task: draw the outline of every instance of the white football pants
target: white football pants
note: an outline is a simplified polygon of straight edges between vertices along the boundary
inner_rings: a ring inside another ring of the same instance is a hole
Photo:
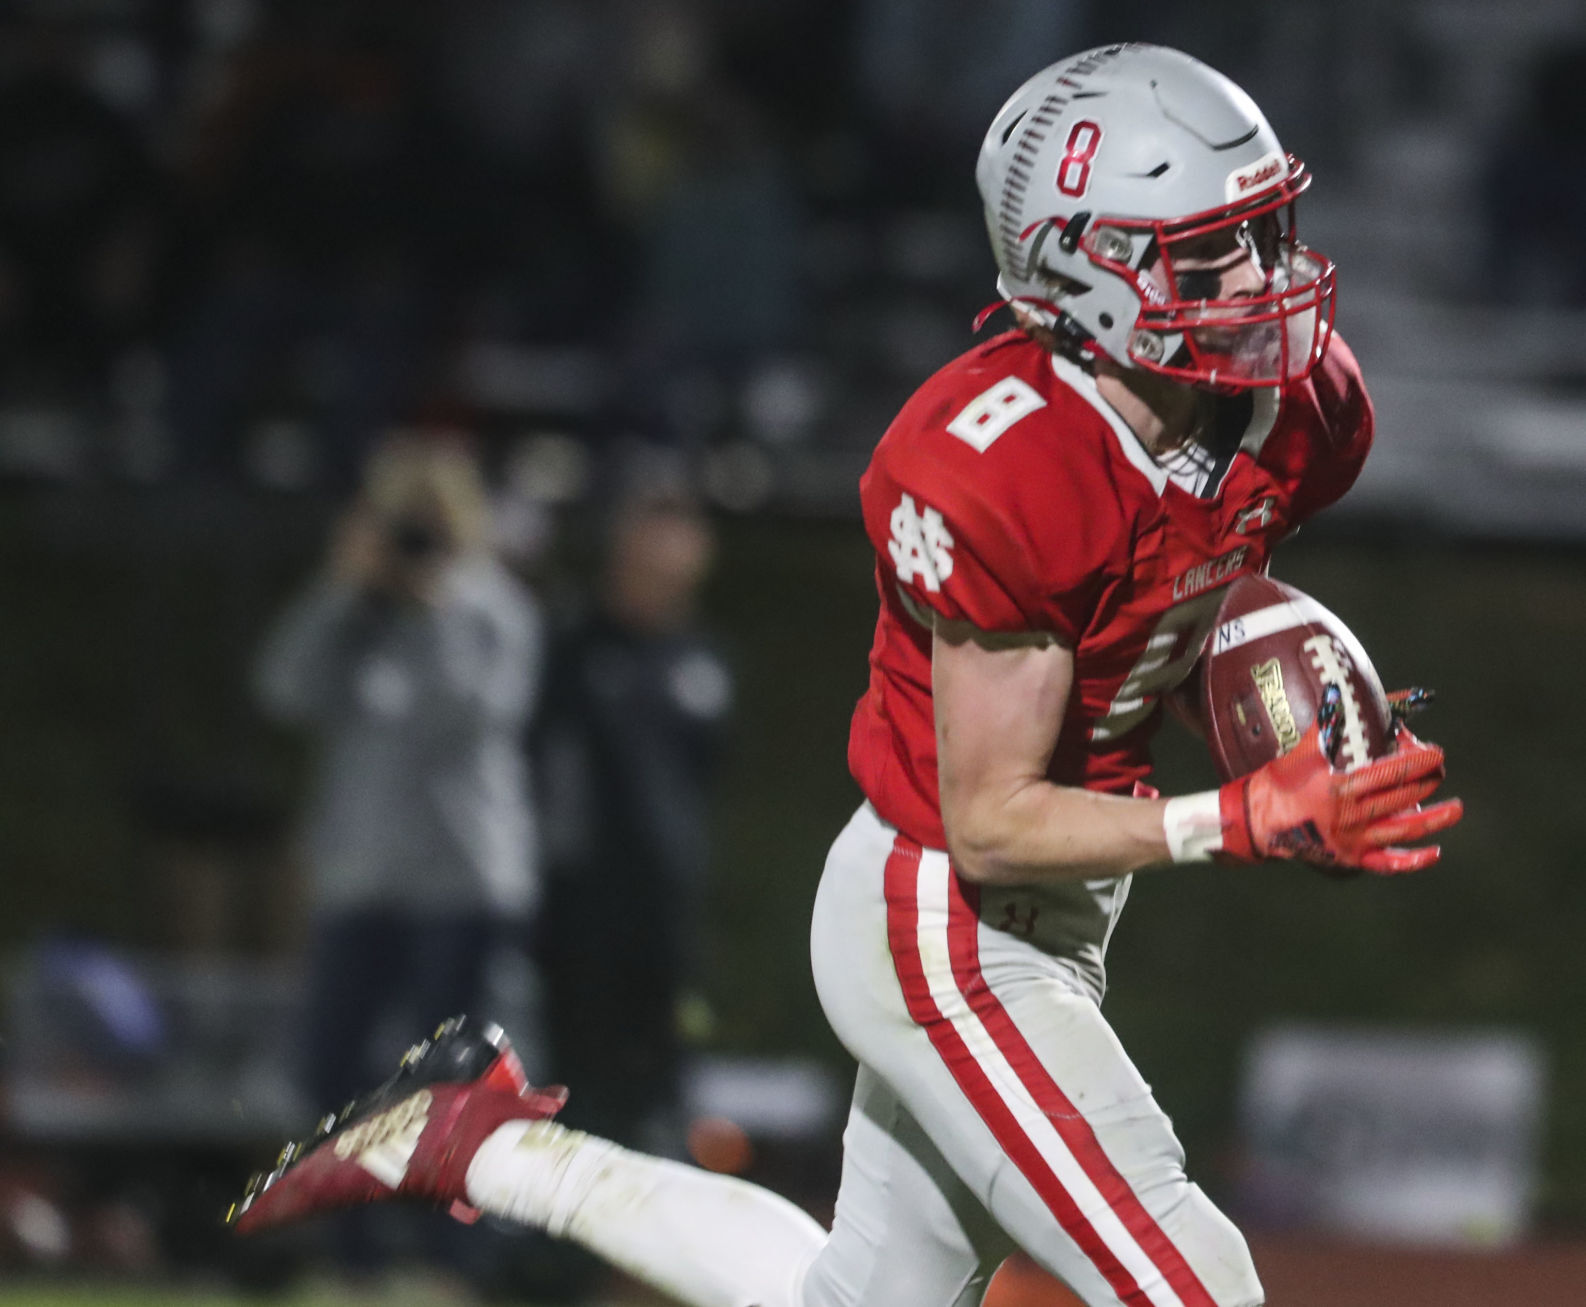
[[[974,1307],[1000,1261],[1020,1247],[1093,1307],[1259,1307],[1264,1298],[1243,1237],[1183,1173],[1183,1154],[1170,1125],[1094,1003],[1054,957],[979,920],[975,887],[959,884],[944,853],[908,842],[864,805],[833,844],[817,898],[811,938],[815,981],[827,1017],[860,1066],[844,1143],[844,1163],[833,1231],[826,1238],[805,1214],[753,1185],[637,1154],[545,1122],[504,1125],[480,1150],[469,1172],[469,1199],[483,1209],[567,1236],[695,1307]]]

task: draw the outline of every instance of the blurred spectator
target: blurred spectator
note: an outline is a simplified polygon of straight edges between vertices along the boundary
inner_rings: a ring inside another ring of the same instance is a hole
[[[478,1011],[486,965],[496,947],[521,938],[533,891],[532,827],[521,743],[541,665],[541,626],[536,604],[490,553],[484,492],[476,462],[456,444],[399,435],[379,448],[370,461],[363,493],[339,525],[326,572],[292,603],[269,638],[258,667],[258,693],[270,714],[318,733],[324,750],[307,833],[311,942],[304,1046],[304,1086],[316,1108],[338,1107],[418,1032],[459,1011]],[[371,1048],[372,1035],[391,1041]]]
[[[95,398],[114,352],[151,330],[154,311],[160,189],[152,158],[138,126],[93,90],[86,75],[85,32],[44,21],[13,18],[0,27],[0,342],[4,348],[6,389],[78,400]]]
[[[1586,306],[1586,248],[1580,237],[1586,226],[1586,45],[1577,41],[1548,47],[1534,63],[1523,112],[1491,146],[1482,193],[1486,209],[1485,265],[1490,296],[1498,301],[1516,304]]]
[[[681,1145],[679,1100],[683,1028],[709,1021],[695,987],[701,958],[701,898],[708,857],[709,799],[721,732],[733,694],[728,668],[696,624],[696,599],[712,563],[714,540],[710,525],[684,486],[647,460],[635,468],[605,524],[603,565],[594,604],[556,643],[537,737],[537,773],[544,779],[547,873],[539,936],[551,1061],[558,1075],[579,1087],[568,1118],[622,1141],[676,1153]]]

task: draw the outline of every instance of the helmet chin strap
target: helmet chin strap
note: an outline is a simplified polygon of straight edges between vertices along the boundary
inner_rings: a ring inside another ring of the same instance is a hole
[[[972,323],[972,330],[977,334],[994,315],[1003,309],[1020,307],[1043,326],[1059,331],[1061,321],[1065,316],[1061,308],[1053,301],[1033,296],[1006,294],[1003,281],[999,276],[998,289],[1004,292],[1004,297],[987,305],[977,313]]]
[[[1035,319],[1037,324],[1062,339],[1065,344],[1071,347],[1074,354],[1086,359],[1105,357],[1104,350],[1052,301],[1030,296],[1014,296],[991,302],[978,312],[972,322],[972,330],[978,333],[993,316],[1005,309],[1021,309]]]
[[[988,304],[979,310],[972,321],[972,332],[977,335],[995,315],[1002,310],[1012,306],[1009,301],[999,299]]]

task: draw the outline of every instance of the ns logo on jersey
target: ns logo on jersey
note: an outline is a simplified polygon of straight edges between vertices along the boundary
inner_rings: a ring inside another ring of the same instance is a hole
[[[918,507],[911,494],[903,494],[890,519],[891,538],[887,545],[901,582],[908,584],[918,580],[925,590],[934,593],[940,591],[942,583],[952,574],[954,563],[952,552],[954,541],[940,512],[928,506]]]

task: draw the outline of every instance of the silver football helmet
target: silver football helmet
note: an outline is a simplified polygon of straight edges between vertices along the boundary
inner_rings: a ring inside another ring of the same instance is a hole
[[[995,117],[979,155],[977,178],[999,274],[997,289],[1043,324],[1068,333],[1118,362],[1195,384],[1230,389],[1278,385],[1307,376],[1324,355],[1331,335],[1335,268],[1295,239],[1294,201],[1311,181],[1302,164],[1284,149],[1252,99],[1227,78],[1186,54],[1153,45],[1127,44],[1097,48],[1047,67],[1019,88]]]

